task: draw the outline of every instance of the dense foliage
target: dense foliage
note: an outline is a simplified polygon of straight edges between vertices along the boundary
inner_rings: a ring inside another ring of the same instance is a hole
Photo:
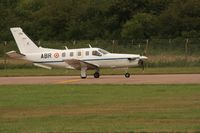
[[[77,39],[75,40],[96,39],[139,39],[156,38],[195,37],[200,37],[200,0],[0,0],[0,40],[3,41],[12,39],[9,29],[11,27],[18,26],[23,28],[30,36],[36,40],[70,40]]]

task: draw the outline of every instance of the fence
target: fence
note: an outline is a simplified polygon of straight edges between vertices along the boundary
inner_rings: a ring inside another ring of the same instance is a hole
[[[41,45],[45,47],[60,48],[66,46],[70,48],[79,48],[88,47],[88,43],[89,44],[94,47],[98,47],[103,48],[111,52],[120,53],[134,53],[152,55],[168,54],[169,55],[200,55],[200,38],[195,38],[197,39],[162,39],[142,40],[92,40],[76,41],[54,42],[41,42]]]

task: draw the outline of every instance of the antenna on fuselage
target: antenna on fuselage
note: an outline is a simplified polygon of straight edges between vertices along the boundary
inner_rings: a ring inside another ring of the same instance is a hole
[[[93,48],[92,47],[89,43],[89,48]]]
[[[64,46],[67,51],[68,49],[68,47],[66,46]]]

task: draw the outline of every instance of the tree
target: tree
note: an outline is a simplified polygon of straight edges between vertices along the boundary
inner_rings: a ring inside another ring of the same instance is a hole
[[[123,26],[122,33],[121,33],[123,38],[130,39],[145,39],[149,38],[154,35],[155,35],[156,31],[156,25],[157,21],[155,17],[156,16],[150,15],[152,14],[142,13],[138,13],[138,14],[134,16],[131,20],[127,21],[127,23]]]
[[[200,33],[200,1],[198,0],[1,0],[0,5],[0,40],[9,40],[13,39],[9,30],[10,27],[18,26],[23,28],[34,40],[42,39],[43,40],[62,40],[85,39],[121,39],[122,37],[127,39],[138,38],[149,38],[153,36],[164,37],[199,37]]]
[[[178,37],[182,36],[186,37],[188,33],[188,37],[192,35],[198,34],[200,31],[200,14],[199,16],[200,8],[200,1],[198,0],[176,0],[169,5],[169,8],[162,13],[159,18],[161,26],[160,27],[160,32],[161,36],[168,37]]]

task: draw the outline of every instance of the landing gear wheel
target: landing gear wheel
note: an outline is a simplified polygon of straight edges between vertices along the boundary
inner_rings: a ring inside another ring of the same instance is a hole
[[[100,76],[99,72],[95,72],[94,74],[94,78],[99,78]]]
[[[125,76],[127,78],[131,77],[130,76],[130,73],[126,73]]]
[[[82,79],[86,79],[87,77],[88,76],[83,77],[81,76]]]

